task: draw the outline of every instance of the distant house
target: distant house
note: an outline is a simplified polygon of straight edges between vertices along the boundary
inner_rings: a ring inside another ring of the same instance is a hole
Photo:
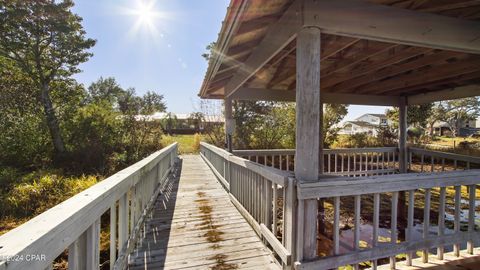
[[[478,119],[460,122],[458,132],[458,136],[464,137],[467,136],[480,133],[480,118],[478,118]],[[442,121],[439,121],[434,124],[434,134],[440,136],[448,136],[452,135],[452,133],[450,127],[447,123]]]
[[[218,115],[214,115],[204,116],[200,119],[191,114],[171,113],[157,112],[151,115],[137,115],[136,118],[137,120],[156,121],[160,122],[162,129],[165,133],[172,134],[192,134],[204,131],[206,125],[216,124],[223,125],[224,121],[223,116]]]
[[[387,126],[391,124],[387,118],[385,114],[365,114],[352,121],[348,121],[344,123],[342,128],[339,132],[339,134],[343,134],[350,135],[360,133],[366,133],[370,135],[377,136],[378,128],[382,126]]]

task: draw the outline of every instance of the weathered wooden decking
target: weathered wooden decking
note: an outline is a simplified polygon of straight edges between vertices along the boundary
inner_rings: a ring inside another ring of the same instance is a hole
[[[181,174],[174,179],[167,188],[165,195],[158,198],[151,215],[147,218],[144,230],[136,248],[130,256],[129,269],[214,269],[218,270],[237,269],[278,269],[277,263],[275,264],[270,252],[230,201],[229,196],[217,180],[211,170],[198,155],[188,155],[182,157]]]

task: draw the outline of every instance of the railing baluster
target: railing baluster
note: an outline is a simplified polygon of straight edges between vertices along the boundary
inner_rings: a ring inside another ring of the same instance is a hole
[[[338,160],[337,162],[338,156],[338,154],[334,154],[334,166],[335,166],[334,170],[335,174],[338,170],[337,166]]]
[[[469,205],[468,226],[468,232],[473,233],[475,229],[475,213],[476,193],[476,185],[470,185],[468,186],[469,192]],[[473,255],[474,248],[474,244],[473,240],[469,240],[468,242],[467,240],[467,252],[472,255]]]
[[[460,210],[461,190],[461,186],[455,186],[455,195],[454,218],[454,233],[457,234],[460,232]],[[454,255],[458,257],[460,256],[460,247],[459,243],[455,243],[454,246]]]
[[[87,255],[86,246],[86,232],[84,232],[78,239],[69,246],[68,251],[68,269],[71,270],[82,270],[86,268],[86,263],[85,259]]]
[[[354,152],[353,157],[354,158],[353,163],[354,171],[357,171],[357,167],[356,164],[357,166],[356,161],[356,155]]]
[[[126,193],[120,198],[119,203],[119,229],[118,248],[119,252],[121,252],[128,239],[128,220],[127,195]]]
[[[273,209],[272,213],[273,213],[272,217],[272,221],[273,223],[271,229],[272,227],[272,231],[276,237],[277,235],[277,224],[278,220],[277,215],[278,207],[277,203],[278,199],[278,188],[277,184],[273,183],[273,202],[272,200],[273,205]]]
[[[392,193],[391,204],[391,241],[392,244],[396,244],[397,240],[397,218],[398,200],[399,194],[398,192],[394,192]],[[396,260],[395,256],[391,256],[393,257],[390,257],[390,268],[395,270]]]
[[[340,197],[336,196],[338,197],[334,197],[334,214],[333,233],[333,255],[338,255],[339,253],[339,244],[340,216]]]
[[[286,170],[289,171],[290,171],[290,155],[287,155],[286,158],[286,164],[287,162],[286,166]]]
[[[355,251],[360,249],[359,243],[360,245],[360,227],[361,221],[360,223],[361,217],[361,196],[359,195],[355,195],[354,200],[354,212],[355,216],[354,233],[354,247]],[[357,269],[359,268],[359,264],[354,264],[354,268]]]
[[[351,163],[350,165],[351,161],[351,155],[349,154],[347,154],[347,160],[348,158],[347,163],[347,171],[350,172],[351,172],[351,167],[350,169]]]
[[[430,215],[431,195],[431,189],[425,189],[425,204],[424,208],[423,227],[423,239],[427,239],[428,237],[430,225]],[[424,263],[428,263],[429,250],[428,249],[424,249],[422,253],[422,260]]]
[[[86,269],[92,270],[99,269],[100,261],[100,256],[99,258],[100,252],[100,217],[95,223],[90,226],[86,233],[86,245],[87,249],[86,264]]]
[[[414,190],[410,190],[409,192],[408,190],[408,200],[407,227],[407,241],[412,242],[410,241],[414,241],[413,237],[412,236],[413,232],[414,218],[414,211],[415,207],[414,202],[415,192]],[[407,263],[406,261],[407,266],[412,266],[413,252],[408,252],[407,255]]]
[[[130,189],[129,193],[130,201],[130,208],[129,206],[130,214],[130,233],[132,233],[134,229],[135,223],[135,214],[134,216],[135,208],[135,186],[134,186]],[[148,179],[145,180],[148,181]],[[147,176],[148,178],[148,173]],[[142,207],[143,209],[143,206]]]
[[[439,206],[438,227],[438,231],[437,235],[440,237],[444,237],[445,223],[445,208],[446,192],[446,188],[441,186],[440,191]],[[444,246],[442,245],[437,248],[437,256],[439,260],[443,260],[444,256]]]
[[[110,269],[112,270],[114,265],[114,263],[116,260],[116,251],[117,251],[116,247],[116,243],[117,235],[116,237],[117,231],[117,210],[116,203],[115,203],[111,206],[110,211]]]
[[[331,171],[331,154],[328,154],[328,173],[332,172]]]
[[[379,220],[380,200],[380,193],[376,193],[372,196],[374,196],[373,207],[373,221],[372,246],[375,247],[378,245],[378,238],[379,224]],[[373,260],[373,269],[377,269],[377,260]]]

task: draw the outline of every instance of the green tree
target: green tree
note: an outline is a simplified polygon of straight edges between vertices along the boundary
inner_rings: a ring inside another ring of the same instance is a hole
[[[467,121],[474,120],[480,116],[480,99],[476,97],[471,97],[469,98],[465,98],[446,101],[439,102],[437,106],[439,106],[438,110],[443,112],[440,119],[441,120],[447,123],[452,132],[452,136],[456,137],[461,126],[461,124]]]
[[[208,61],[212,58],[215,53],[215,50],[216,42],[212,42],[206,46],[206,52],[202,54],[202,57],[207,61]]]
[[[95,40],[86,38],[84,29],[81,24],[82,19],[71,12],[73,1],[69,0],[60,1],[42,0],[0,0],[0,56],[10,59],[28,76],[37,90],[36,95],[42,106],[54,149],[57,155],[64,156],[66,149],[51,95],[52,83],[58,79],[67,78],[73,74],[79,72],[78,65],[88,60],[91,55],[87,50],[95,45]]]
[[[43,121],[41,109],[39,109],[35,100],[35,93],[31,90],[33,86],[33,82],[10,61],[1,57],[0,58],[0,98],[0,165],[6,165],[22,169],[29,167],[36,163],[48,159],[50,153],[48,148],[50,147],[48,135],[48,130]]]
[[[334,143],[338,136],[338,133],[341,128],[338,125],[348,113],[348,105],[338,104],[324,104],[323,111],[324,112],[323,119],[323,143],[324,147],[328,148]]]
[[[427,104],[417,105],[411,105],[407,107],[407,124],[410,126],[425,128],[427,126],[429,118],[430,118],[433,112],[433,106],[432,102]],[[399,107],[395,107],[391,109],[388,109],[386,113],[387,117],[393,124],[394,129],[398,129],[399,121]]]

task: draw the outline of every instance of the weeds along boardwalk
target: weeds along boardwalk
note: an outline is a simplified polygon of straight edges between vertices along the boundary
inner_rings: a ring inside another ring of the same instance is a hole
[[[213,269],[217,270],[240,269],[279,269],[275,263],[270,252],[230,201],[229,196],[217,180],[211,170],[198,155],[187,155],[181,157],[181,174],[174,179],[168,187],[165,196],[159,196],[151,214],[147,219],[139,241],[134,251],[130,254],[129,269]]]

